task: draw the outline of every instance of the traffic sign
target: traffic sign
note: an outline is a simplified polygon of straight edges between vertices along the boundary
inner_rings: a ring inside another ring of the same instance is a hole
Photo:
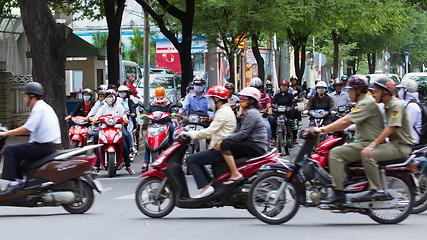
[[[327,60],[326,56],[323,54],[322,53],[315,53],[314,58],[314,64],[317,66],[319,66],[319,54],[320,54],[320,65],[323,66],[326,64]]]

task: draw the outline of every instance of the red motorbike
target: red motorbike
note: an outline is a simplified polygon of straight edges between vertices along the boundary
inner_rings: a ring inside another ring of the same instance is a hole
[[[116,176],[116,171],[121,169],[124,165],[123,156],[124,142],[122,131],[122,123],[125,121],[120,117],[109,114],[102,116],[98,119],[101,123],[99,134],[99,138],[98,143],[104,145],[99,148],[99,157],[101,165],[104,169],[106,169],[110,178]]]
[[[247,209],[247,195],[250,184],[255,177],[261,166],[265,164],[275,162],[273,159],[281,154],[275,153],[275,149],[263,155],[252,158],[244,158],[236,159],[236,165],[244,177],[244,180],[228,185],[224,185],[223,181],[227,180],[230,176],[229,169],[225,162],[217,165],[212,165],[213,179],[211,183],[215,190],[214,194],[201,198],[190,198],[185,175],[183,171],[183,159],[191,139],[176,139],[176,141],[169,148],[162,152],[152,164],[153,169],[141,175],[142,179],[136,190],[136,203],[141,212],[147,216],[154,218],[158,218],[166,216],[172,211],[175,206],[182,208],[209,208],[227,206],[232,206],[239,209]],[[174,133],[175,138],[182,130],[183,124]],[[185,119],[182,121],[184,125],[189,121]]]
[[[78,117],[72,117],[71,119],[76,125],[72,126],[69,130],[69,134],[70,148],[74,148],[86,146],[87,144],[87,137],[88,127],[91,123],[87,121],[85,117],[81,116],[76,116]]]

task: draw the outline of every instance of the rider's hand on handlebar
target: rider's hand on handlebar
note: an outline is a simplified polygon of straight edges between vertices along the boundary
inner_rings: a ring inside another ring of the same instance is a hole
[[[95,124],[98,120],[99,119],[93,118],[92,120],[92,124]]]
[[[209,117],[208,121],[211,122],[212,122],[214,118],[213,117]]]
[[[0,139],[2,139],[6,137],[7,137],[7,132],[0,132]]]
[[[66,116],[64,120],[67,122],[69,121],[70,118],[71,120],[71,116],[69,115],[67,116]]]
[[[314,134],[317,133],[321,135],[327,134],[326,133],[324,127],[319,127],[321,128],[317,127],[314,127],[310,128],[310,133]]]
[[[190,137],[188,133],[189,132],[183,132],[185,131],[182,132],[177,135],[177,139],[186,139]]]
[[[273,113],[273,111],[271,107],[269,108],[268,109],[268,114],[270,117]]]

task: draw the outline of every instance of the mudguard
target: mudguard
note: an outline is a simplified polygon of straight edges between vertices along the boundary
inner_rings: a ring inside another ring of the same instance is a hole
[[[161,170],[157,169],[153,169],[148,171],[140,175],[141,178],[146,177],[157,177],[163,180],[165,177],[165,175]]]

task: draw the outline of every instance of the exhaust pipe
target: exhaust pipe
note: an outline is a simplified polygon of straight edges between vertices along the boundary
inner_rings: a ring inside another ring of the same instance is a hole
[[[44,202],[53,203],[60,203],[65,204],[72,203],[76,200],[76,196],[73,192],[69,191],[64,191],[62,192],[52,192],[46,193],[41,197]]]

